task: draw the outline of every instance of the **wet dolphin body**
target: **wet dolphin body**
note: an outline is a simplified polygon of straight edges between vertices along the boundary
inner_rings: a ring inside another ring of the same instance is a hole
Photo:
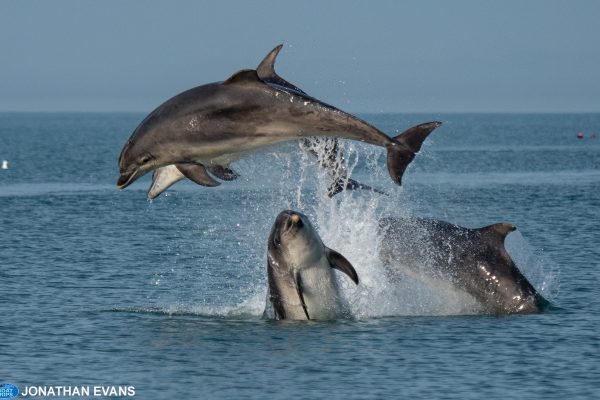
[[[419,278],[427,278],[449,282],[457,288],[468,293],[482,305],[486,312],[495,314],[530,313],[539,312],[548,304],[519,270],[504,247],[504,242],[507,235],[516,229],[512,224],[500,223],[476,229],[471,229],[433,219],[411,218],[404,219],[387,218],[380,220],[380,229],[383,234],[380,250],[380,256],[391,278],[398,278],[400,272]]]
[[[272,228],[268,241],[267,269],[269,285],[265,317],[272,313],[276,319],[305,320],[328,320],[340,318],[348,314],[347,307],[342,300],[333,269],[341,271],[348,275],[358,285],[359,277],[350,262],[339,253],[325,246],[307,217],[300,213],[288,210],[279,213]]]
[[[216,186],[220,184],[207,171],[222,179],[235,179],[236,173],[228,168],[228,164],[245,152],[280,142],[313,136],[340,137],[361,141],[385,147],[388,151],[387,162],[389,172],[395,183],[400,184],[403,173],[431,131],[418,130],[391,138],[364,121],[309,96],[282,83],[261,79],[256,70],[241,70],[225,81],[200,86],[182,93],[165,102],[144,119],[131,136],[123,148],[119,160],[120,175],[117,185],[121,190],[149,171],[172,164],[184,176],[201,185]]]
[[[336,138],[313,137],[302,140],[302,148],[319,158],[319,163],[329,174],[334,180],[328,189],[328,195],[332,197],[346,189],[360,189],[371,190],[381,193],[382,192],[367,185],[362,184],[348,177],[344,156],[339,150],[338,142]],[[259,78],[269,85],[275,85],[278,89],[307,94],[303,90],[278,75],[275,71],[274,66],[278,55],[283,46],[280,44],[270,51],[258,66],[256,71]],[[171,165],[154,169],[151,186],[148,191],[148,199],[154,199],[171,186],[185,177],[175,165]],[[209,166],[209,171],[218,178],[228,181],[236,179],[239,175],[227,166]],[[441,122],[433,121],[416,126],[409,129],[414,131],[419,130],[421,135],[425,136],[441,125]],[[326,155],[320,158],[317,149],[321,145]]]
[[[351,189],[361,188],[375,190],[368,186],[359,183],[347,177],[343,155],[338,152],[338,143],[336,138],[311,138],[307,139],[303,139],[302,144],[303,149],[318,157],[316,147],[322,144],[327,156],[320,160],[320,165],[328,171],[329,175],[333,177],[334,181],[328,190],[330,197],[338,193],[346,188]],[[294,91],[306,94],[303,90],[279,76],[274,69],[275,59],[284,45],[279,45],[270,51],[257,67],[257,75],[266,83],[272,85],[276,85],[281,89]],[[169,165],[154,170],[151,185],[148,191],[148,198],[153,200],[172,185],[181,180],[186,178],[175,165]],[[224,180],[233,180],[240,176],[227,167],[230,173],[225,176],[219,176],[218,171],[211,171],[212,174]]]

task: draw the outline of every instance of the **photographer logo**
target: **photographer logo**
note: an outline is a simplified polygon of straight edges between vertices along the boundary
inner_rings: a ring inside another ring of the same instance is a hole
[[[19,394],[19,390],[17,386],[11,384],[3,383],[4,384],[0,384],[0,399],[12,399],[18,396]]]

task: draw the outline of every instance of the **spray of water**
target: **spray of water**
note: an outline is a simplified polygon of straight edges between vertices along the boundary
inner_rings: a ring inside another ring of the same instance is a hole
[[[337,165],[346,165],[343,178],[350,177],[377,188],[387,190],[386,194],[365,190],[345,191],[332,198],[328,197],[327,189],[332,181],[332,173],[318,167],[327,156],[324,143],[314,144],[313,150],[319,155],[317,161],[306,151],[292,152],[274,149],[244,161],[244,169],[250,176],[258,174],[265,164],[265,157],[277,165],[276,180],[264,182],[271,194],[268,198],[261,197],[250,204],[246,211],[262,218],[258,225],[269,227],[280,210],[291,209],[305,213],[316,227],[326,245],[340,252],[353,264],[360,278],[360,285],[356,286],[342,275],[338,274],[341,289],[355,319],[405,315],[439,315],[470,314],[480,312],[480,308],[473,298],[447,284],[406,276],[399,280],[390,281],[379,258],[380,235],[379,220],[384,217],[402,217],[413,216],[426,200],[404,195],[404,188],[393,187],[387,175],[383,151],[377,148],[350,142],[341,142]],[[232,304],[195,304],[177,303],[162,310],[167,313],[188,313],[229,318],[261,317],[264,309],[267,287],[265,266],[266,236],[262,233],[245,239],[256,241],[252,246],[262,249],[257,257],[247,257],[250,264],[245,266],[245,276],[250,277],[245,287],[240,289],[238,300]],[[509,235],[507,249],[521,270],[545,298],[552,299],[557,291],[557,269],[529,246],[519,232]]]

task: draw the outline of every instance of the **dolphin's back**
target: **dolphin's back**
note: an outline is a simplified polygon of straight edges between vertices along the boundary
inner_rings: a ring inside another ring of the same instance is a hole
[[[439,220],[420,218],[385,218],[380,221],[380,229],[383,236],[380,246],[380,256],[386,267],[387,272],[393,277],[402,272],[441,279],[451,282],[454,286],[470,294],[492,313],[537,312],[540,308],[539,303],[540,297],[526,278],[520,271],[504,247],[504,240],[507,234],[515,229],[511,224],[497,224],[475,229],[467,228]]]
[[[305,93],[275,84],[267,84],[251,75],[256,71],[242,71],[224,82],[218,82],[193,88],[175,96],[159,106],[146,117],[133,133],[131,140],[138,140],[151,133],[156,137],[156,132],[162,132],[160,136],[165,138],[165,142],[187,142],[205,145],[221,141],[228,141],[226,146],[229,150],[233,142],[238,141],[237,146],[242,145],[242,151],[272,143],[316,135],[327,136],[341,136],[374,144],[384,146],[392,142],[390,138],[366,122],[334,107],[309,96]]]

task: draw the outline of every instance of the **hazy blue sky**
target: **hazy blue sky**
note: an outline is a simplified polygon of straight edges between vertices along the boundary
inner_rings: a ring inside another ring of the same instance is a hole
[[[350,111],[381,112],[491,111],[495,112],[562,111],[600,111],[600,1],[210,1],[50,1],[0,1],[0,110],[39,110],[148,111],[178,92],[204,83],[223,80],[240,68],[255,67],[265,54],[280,41],[286,44],[277,64],[278,73],[316,97]]]

